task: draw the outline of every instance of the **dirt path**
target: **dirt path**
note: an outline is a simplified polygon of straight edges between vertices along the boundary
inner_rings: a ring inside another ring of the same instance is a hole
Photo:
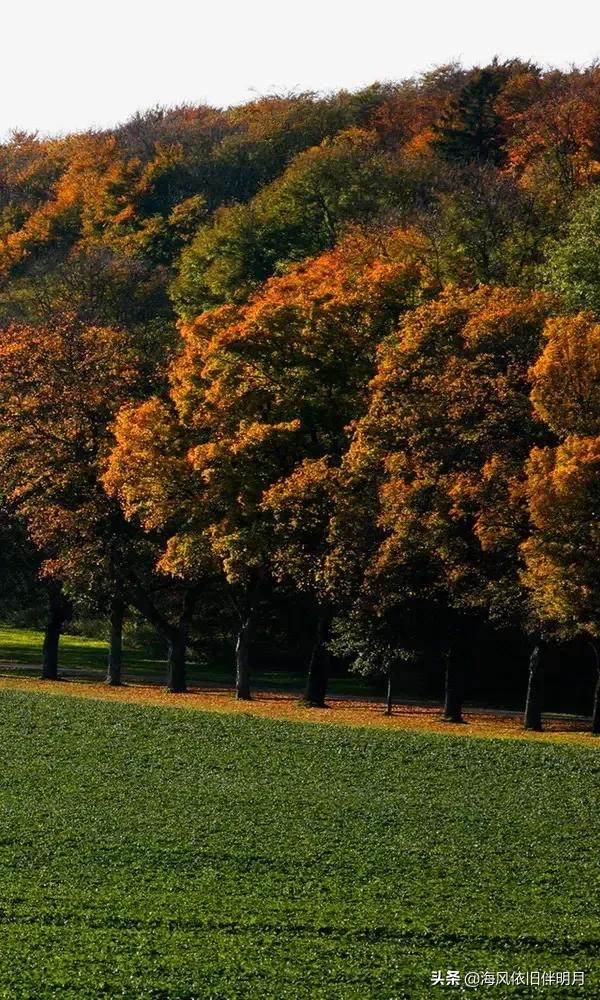
[[[380,702],[347,696],[328,699],[329,709],[309,709],[298,702],[298,694],[273,691],[257,691],[250,702],[238,702],[231,691],[217,686],[192,687],[187,694],[170,694],[156,684],[132,683],[120,688],[109,688],[104,684],[66,679],[54,682],[3,673],[0,677],[0,691],[33,691],[47,694],[190,710],[235,713],[296,721],[359,726],[375,726],[388,728],[493,738],[531,739],[541,741],[583,743],[591,747],[600,746],[600,741],[589,733],[589,720],[557,717],[547,717],[544,733],[525,733],[521,727],[520,713],[502,713],[489,710],[472,709],[465,712],[465,725],[446,724],[440,719],[439,706],[398,704],[390,718],[385,715]]]

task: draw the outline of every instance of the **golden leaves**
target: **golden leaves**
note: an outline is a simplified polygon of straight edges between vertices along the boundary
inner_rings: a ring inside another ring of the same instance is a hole
[[[531,398],[536,412],[560,438],[569,433],[595,434],[600,430],[600,325],[591,313],[580,313],[575,316],[563,316],[549,320],[544,329],[545,347],[530,371],[530,377],[533,383]]]

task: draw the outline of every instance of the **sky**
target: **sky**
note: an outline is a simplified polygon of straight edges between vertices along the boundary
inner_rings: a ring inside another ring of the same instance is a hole
[[[126,120],[137,110],[186,103],[207,103],[222,107],[241,103],[261,94],[308,90],[355,89],[375,81],[398,80],[457,59],[467,66],[488,62],[494,56],[527,58],[546,66],[586,65],[600,56],[600,7],[591,0],[495,0],[395,0],[278,0],[94,0],[4,0],[2,15],[3,36],[0,57],[0,138],[5,138],[13,128],[55,135],[88,128],[110,126]]]

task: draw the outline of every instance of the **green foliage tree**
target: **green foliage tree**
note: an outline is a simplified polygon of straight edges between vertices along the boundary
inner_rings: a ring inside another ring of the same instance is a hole
[[[392,159],[379,150],[376,137],[373,133],[354,128],[297,155],[279,179],[260,192],[250,203],[221,209],[211,224],[201,229],[182,255],[179,275],[173,286],[173,299],[181,316],[188,320],[218,303],[243,301],[261,282],[292,263],[334,247],[350,226],[368,221],[402,199],[402,178]]]
[[[590,309],[600,316],[600,193],[595,187],[584,193],[574,204],[564,232],[548,243],[542,275],[549,285],[561,298],[569,310]]]

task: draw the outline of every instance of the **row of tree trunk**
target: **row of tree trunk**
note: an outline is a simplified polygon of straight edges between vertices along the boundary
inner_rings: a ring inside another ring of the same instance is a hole
[[[525,730],[541,732],[543,727],[544,669],[543,659],[544,645],[540,639],[535,645],[530,657],[527,690],[523,724]],[[463,722],[462,711],[462,671],[451,648],[446,652],[445,677],[445,700],[443,712],[443,720],[457,724]],[[600,735],[600,658],[596,645],[590,642],[596,668],[596,682],[593,701],[592,724],[591,730],[594,735]]]
[[[177,624],[167,623],[151,612],[146,615],[167,642],[167,690],[176,693],[185,693],[187,689],[187,652],[189,621],[193,608],[191,600]],[[73,610],[71,603],[64,595],[60,586],[51,583],[48,593],[48,614],[43,645],[42,679],[58,680],[59,643],[65,624],[72,618]],[[302,698],[312,707],[326,707],[326,696],[329,674],[329,655],[325,645],[328,620],[326,615],[320,616],[309,664],[306,687]],[[122,634],[127,605],[121,596],[115,596],[111,601],[109,613],[110,633],[106,683],[113,687],[122,685]],[[238,700],[251,700],[250,667],[250,653],[255,624],[253,613],[249,611],[242,617],[235,647],[236,695]]]
[[[42,678],[52,680],[58,679],[59,643],[64,626],[72,618],[73,608],[59,586],[51,584],[48,595],[49,609],[43,645]],[[311,707],[325,708],[331,656],[325,646],[329,621],[325,613],[319,619],[314,643],[310,658],[303,701]],[[183,693],[187,690],[186,669],[188,630],[192,607],[188,604],[178,624],[166,627],[163,622],[159,629],[168,642],[168,666],[167,687],[170,692]],[[540,732],[543,728],[543,698],[544,690],[543,643],[538,641],[531,654],[523,725],[526,730]],[[455,647],[450,646],[445,652],[445,694],[442,718],[448,722],[458,724],[463,722],[462,668]],[[113,598],[110,607],[110,639],[106,683],[111,686],[120,686],[122,682],[122,640],[124,620],[127,606],[121,596]],[[236,699],[251,700],[250,671],[250,652],[254,626],[253,614],[249,613],[242,618],[235,648],[236,682]],[[597,675],[593,704],[592,733],[600,736],[600,656],[595,645],[590,643],[594,657]],[[387,677],[386,714],[391,715],[393,710],[392,671],[390,667]]]
[[[72,604],[64,595],[60,587],[51,585],[48,594],[48,615],[45,629],[42,652],[42,679],[57,680],[58,676],[60,639],[66,623],[71,620],[73,612]],[[122,682],[122,638],[126,604],[121,598],[116,598],[111,602],[110,613],[110,635],[107,674],[107,683],[111,686],[119,686]]]

